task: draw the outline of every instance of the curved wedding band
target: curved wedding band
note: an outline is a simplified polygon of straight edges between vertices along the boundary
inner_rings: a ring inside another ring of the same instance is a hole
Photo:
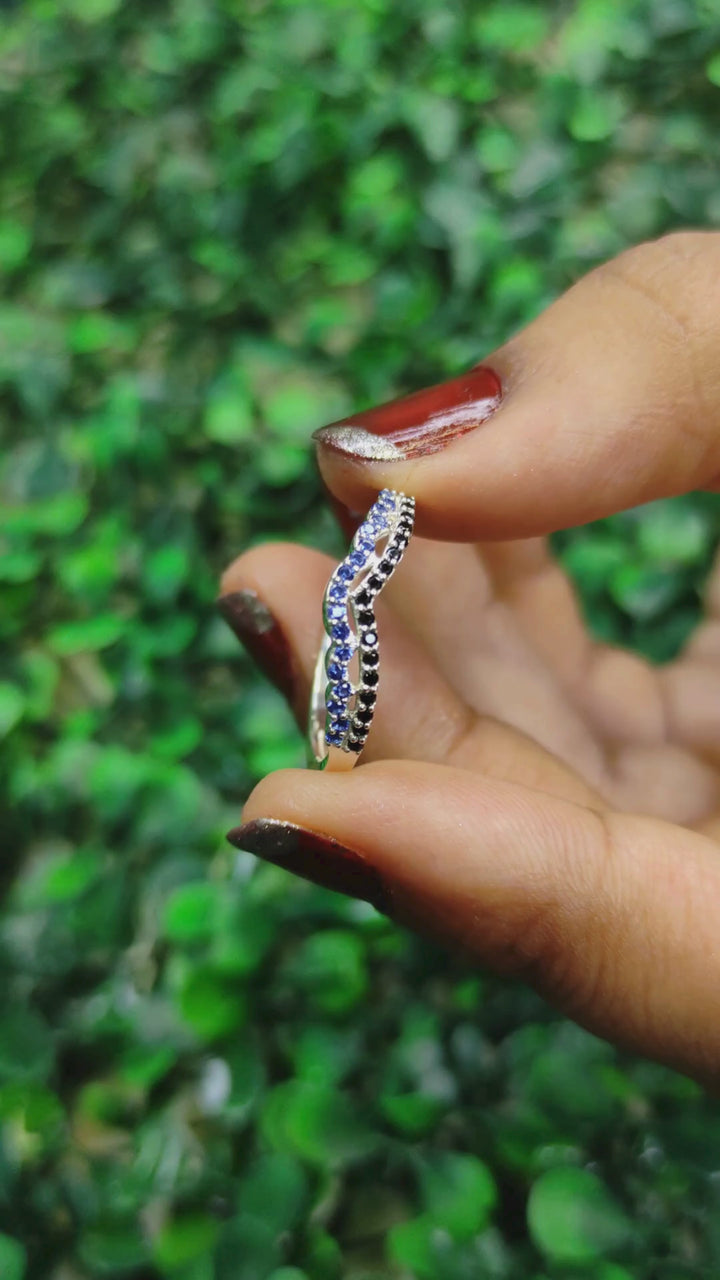
[[[413,531],[415,500],[399,492],[383,489],[354,536],[349,552],[330,577],[323,600],[323,620],[325,632],[317,660],[310,702],[308,734],[310,767],[334,770],[349,769],[355,764],[365,744],[372,723],[379,685],[379,652],[374,610],[375,599],[400,562]]]

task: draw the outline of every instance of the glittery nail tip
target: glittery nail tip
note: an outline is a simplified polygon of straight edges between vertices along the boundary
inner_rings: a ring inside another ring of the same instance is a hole
[[[389,894],[377,871],[359,854],[332,838],[280,820],[261,818],[229,831],[227,838],[233,845],[326,888],[367,901],[382,912],[388,913]]]
[[[353,414],[350,418],[333,423],[315,432],[314,438],[322,445],[357,460],[384,463],[426,456],[444,449],[456,439],[481,426],[500,407],[503,387],[497,374],[487,366],[479,365],[466,373],[379,406]]]
[[[404,450],[381,436],[375,435],[359,427],[349,426],[326,426],[313,432],[313,439],[323,445],[364,460],[385,462],[400,461],[406,457]]]

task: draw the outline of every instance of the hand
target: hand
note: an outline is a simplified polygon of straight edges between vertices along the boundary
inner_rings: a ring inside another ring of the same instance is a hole
[[[381,698],[361,764],[346,775],[286,770],[266,778],[250,796],[235,843],[324,884],[367,898],[400,922],[443,938],[501,973],[520,975],[588,1029],[710,1082],[720,1075],[720,572],[710,581],[706,619],[679,660],[655,670],[635,655],[590,640],[570,584],[548,553],[544,535],[645,501],[716,484],[720,473],[720,315],[717,310],[720,234],[683,233],[633,249],[587,276],[475,372],[319,432],[320,469],[332,494],[348,508],[363,512],[384,484],[417,497],[417,536],[377,606],[381,637]],[[291,699],[302,724],[320,634],[320,602],[332,562],[311,550],[276,544],[254,549],[230,566],[223,583],[225,615]]]

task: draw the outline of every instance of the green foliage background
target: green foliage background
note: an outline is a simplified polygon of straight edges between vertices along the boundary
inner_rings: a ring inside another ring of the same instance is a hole
[[[4,903],[0,920],[0,1275],[3,1280],[129,1280],[547,1279],[670,1280],[719,1274],[717,1109],[685,1078],[619,1054],[556,1016],[525,988],[465,971],[363,906],[319,890],[231,850],[223,839],[253,781],[269,769],[301,760],[300,741],[279,698],[252,670],[212,607],[220,567],[250,541],[283,536],[339,550],[307,447],[310,429],[346,411],[451,374],[480,358],[585,270],[631,243],[679,226],[718,225],[719,0],[442,3],[437,0],[28,0],[3,7],[0,42],[3,160],[0,171],[1,600],[0,720]],[[667,658],[692,626],[717,524],[717,503],[698,498],[648,508],[558,539],[598,631]]]

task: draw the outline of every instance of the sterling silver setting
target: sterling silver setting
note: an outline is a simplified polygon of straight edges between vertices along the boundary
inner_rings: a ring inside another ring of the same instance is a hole
[[[308,735],[310,766],[319,769],[349,769],[356,763],[368,737],[377,700],[380,675],[380,659],[374,605],[377,596],[400,563],[413,531],[416,500],[397,491],[383,489],[355,534],[349,552],[330,577],[323,600],[323,623],[325,632],[317,660],[310,704]]]

